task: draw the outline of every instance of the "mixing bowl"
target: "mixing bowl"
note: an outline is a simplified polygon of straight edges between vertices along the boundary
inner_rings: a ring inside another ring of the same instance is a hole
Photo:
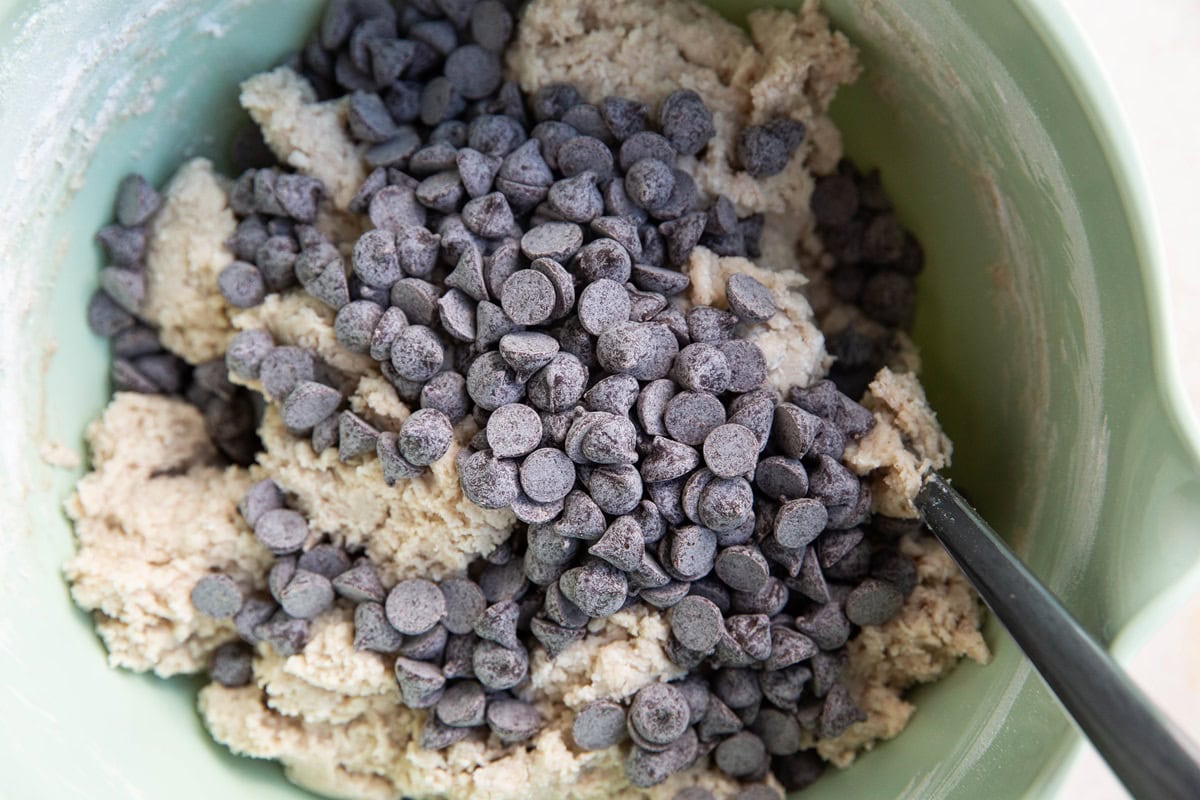
[[[952,476],[1092,632],[1126,655],[1178,595],[1197,582],[1200,467],[1169,356],[1160,259],[1145,196],[1112,102],[1063,10],[1052,0],[985,3],[938,0],[828,0],[829,15],[861,48],[867,75],[836,102],[848,152],[861,164],[879,166],[902,217],[926,246],[929,268],[922,280],[917,330],[931,399],[958,447]],[[80,470],[50,467],[63,457],[55,442],[79,449],[84,428],[107,401],[107,348],[85,328],[83,310],[101,264],[90,234],[108,219],[116,181],[132,169],[161,182],[188,155],[221,157],[237,124],[236,87],[241,79],[280,60],[304,38],[320,11],[317,0],[74,0],[70,3],[0,1],[0,253],[4,282],[0,329],[0,686],[0,796],[7,798],[294,798],[305,794],[286,783],[275,766],[234,758],[207,739],[193,709],[195,683],[109,671],[88,617],[72,608],[59,569],[73,546],[60,506]],[[961,665],[945,682],[915,692],[919,709],[907,733],[819,783],[806,797],[1011,798],[1048,795],[1078,737],[1004,632],[990,622],[991,666]],[[720,9],[736,18],[752,4],[723,0]]]

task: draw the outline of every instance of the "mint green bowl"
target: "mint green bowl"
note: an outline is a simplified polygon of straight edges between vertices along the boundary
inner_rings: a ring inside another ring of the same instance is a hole
[[[828,0],[832,19],[861,47],[867,74],[835,106],[851,156],[882,168],[887,187],[928,252],[917,331],[930,395],[956,445],[955,479],[1090,630],[1125,657],[1185,592],[1199,584],[1200,467],[1165,335],[1162,263],[1145,195],[1111,99],[1064,11],[1052,0],[1018,0],[1013,3]],[[220,155],[237,122],[236,85],[242,78],[273,64],[304,39],[320,3],[279,0],[0,2],[0,251],[6,303],[0,319],[0,704],[0,795],[4,800],[154,798],[293,798],[303,796],[272,766],[235,758],[208,741],[193,709],[195,683],[110,671],[87,617],[72,608],[58,569],[73,547],[60,507],[79,471],[50,468],[39,456],[48,440],[80,448],[83,429],[106,403],[106,347],[85,329],[83,310],[100,264],[89,234],[107,220],[116,180],[131,169],[162,182],[187,155]],[[805,794],[811,798],[1012,798],[1049,796],[1079,738],[1002,630],[990,622],[991,666],[963,665],[939,685],[915,692],[919,710],[907,732]],[[724,0],[720,6],[735,16],[752,5]]]

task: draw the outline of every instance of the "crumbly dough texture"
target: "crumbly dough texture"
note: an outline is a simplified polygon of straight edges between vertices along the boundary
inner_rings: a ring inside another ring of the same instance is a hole
[[[345,209],[366,176],[365,165],[361,157],[361,148],[350,140],[345,131],[348,102],[345,98],[318,103],[315,91],[304,78],[289,68],[282,67],[254,76],[242,84],[240,102],[261,129],[266,143],[280,160],[300,172],[321,180],[337,209]]]
[[[231,625],[196,614],[187,595],[198,578],[212,570],[227,571],[250,587],[271,560],[236,512],[236,502],[252,480],[273,476],[319,534],[367,551],[390,582],[404,577],[461,575],[470,561],[506,540],[516,521],[509,510],[483,511],[464,498],[453,470],[454,454],[476,431],[470,419],[459,424],[450,453],[420,478],[387,488],[375,458],[341,464],[334,448],[320,454],[283,428],[276,407],[267,406],[259,432],[265,448],[253,469],[221,468],[198,411],[179,400],[119,393],[89,432],[94,467],[67,505],[79,538],[78,554],[65,567],[75,601],[93,614],[113,665],[165,675],[203,671],[213,647],[234,637]],[[536,0],[527,8],[508,67],[527,91],[558,79],[574,82],[592,100],[619,93],[656,103],[675,86],[697,89],[717,115],[718,136],[701,160],[687,164],[705,191],[726,193],[744,213],[768,214],[759,263],[696,249],[687,267],[693,283],[684,302],[724,305],[724,280],[736,271],[751,274],[772,289],[781,314],[750,330],[768,359],[770,380],[779,389],[821,377],[830,365],[799,272],[821,255],[807,208],[814,174],[830,171],[840,155],[840,136],[824,114],[833,92],[857,74],[854,51],[809,2],[798,12],[763,10],[750,15],[748,35],[701,6],[677,0]],[[426,713],[402,707],[388,657],[354,651],[352,612],[340,604],[317,620],[305,651],[285,659],[261,645],[254,663],[255,684],[235,690],[211,684],[200,692],[199,708],[213,736],[239,754],[281,760],[291,781],[332,797],[383,799],[670,798],[685,786],[702,785],[724,798],[736,787],[704,761],[651,790],[634,790],[624,778],[621,747],[585,754],[574,749],[569,731],[572,710],[598,697],[629,697],[645,685],[680,674],[664,653],[667,631],[664,615],[641,606],[592,623],[589,637],[551,661],[535,647],[523,696],[536,704],[548,722],[529,746],[504,746],[480,733],[439,753],[421,750],[415,740]],[[222,246],[235,228],[221,181],[207,161],[195,160],[179,169],[152,229],[147,317],[162,330],[164,345],[195,364],[219,356],[236,330],[266,328],[278,342],[312,348],[335,373],[353,411],[383,429],[395,430],[410,411],[372,361],[337,346],[331,310],[296,289],[243,312],[227,308],[215,287],[216,275],[232,258]],[[862,632],[850,645],[850,686],[869,717],[834,740],[809,743],[838,766],[903,728],[914,709],[901,696],[911,683],[935,680],[963,656],[986,660],[977,601],[949,559],[928,537],[909,537],[901,547],[916,560],[920,581],[897,620]],[[245,81],[240,98],[280,160],[325,182],[331,202],[323,204],[318,225],[346,252],[360,224],[341,212],[366,173],[358,149],[345,132],[345,101],[320,103],[303,78],[283,67]],[[875,431],[849,450],[855,471],[872,476],[877,511],[903,517],[922,472],[945,465],[951,449],[910,370],[919,363],[910,345],[904,358],[878,376],[866,401],[878,421]],[[810,131],[802,152],[783,173],[761,183],[736,170],[731,147],[738,127],[784,114],[803,120]]]
[[[150,223],[146,261],[147,286],[143,313],[147,321],[158,328],[163,345],[194,365],[222,356],[234,331],[228,316],[229,307],[217,288],[217,276],[234,258],[224,244],[236,231],[236,220],[227,203],[226,179],[216,174],[210,161],[198,157],[183,165],[167,186],[163,206]]]
[[[952,444],[941,428],[917,377],[911,373],[899,373],[884,367],[871,382],[862,404],[873,412],[877,424],[869,433],[846,447],[845,462],[856,474],[870,477],[872,489],[872,511],[899,518],[918,518],[918,513],[913,501],[928,473],[949,465],[952,452]]]
[[[823,335],[813,322],[813,315],[806,298],[798,291],[807,281],[798,271],[774,271],[761,268],[753,262],[741,257],[720,257],[703,247],[695,247],[686,267],[691,281],[687,297],[691,305],[709,305],[726,309],[725,284],[730,276],[740,273],[750,275],[771,290],[778,312],[767,322],[746,324],[744,333],[761,348],[767,364],[769,382],[782,391],[793,385],[807,386],[827,373],[830,360],[825,351]]]
[[[101,418],[87,430],[93,470],[80,481],[66,508],[79,540],[76,554],[64,569],[76,604],[92,613],[113,665],[140,671],[151,670],[162,676],[203,671],[212,650],[233,635],[232,625],[198,614],[189,600],[190,587],[211,571],[227,572],[246,588],[255,588],[272,559],[240,518],[235,506],[251,481],[248,471],[237,467],[222,468],[199,411],[185,402],[151,395],[118,392]]]

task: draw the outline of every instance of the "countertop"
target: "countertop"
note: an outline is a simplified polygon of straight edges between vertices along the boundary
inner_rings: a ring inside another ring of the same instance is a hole
[[[1062,0],[1091,46],[1126,119],[1152,197],[1168,266],[1173,331],[1178,363],[1194,412],[1200,417],[1200,235],[1198,192],[1200,188],[1200,3],[1195,0],[1155,0],[1151,3],[1131,3],[1126,0]],[[1140,648],[1129,667],[1135,681],[1182,727],[1200,742],[1200,597],[1190,597],[1179,611]],[[1089,746],[1076,761],[1057,800],[1122,800],[1129,797]]]

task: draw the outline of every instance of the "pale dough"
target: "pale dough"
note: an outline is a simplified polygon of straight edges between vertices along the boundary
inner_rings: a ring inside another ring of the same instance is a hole
[[[273,476],[321,535],[367,550],[390,582],[402,577],[460,575],[471,561],[503,541],[516,523],[510,511],[483,511],[464,498],[453,471],[454,454],[476,430],[469,419],[458,426],[452,452],[423,477],[387,488],[374,457],[342,465],[333,449],[317,455],[306,440],[286,433],[273,406],[267,407],[260,431],[265,449],[252,471],[218,468],[198,411],[176,400],[120,393],[89,433],[94,465],[68,506],[79,537],[79,552],[66,569],[77,604],[94,613],[114,665],[166,675],[202,670],[213,647],[232,636],[231,626],[196,614],[187,596],[193,583],[210,570],[227,570],[249,585],[270,561],[236,512],[235,503],[252,479]],[[749,330],[768,358],[771,382],[781,390],[822,377],[830,363],[799,272],[822,258],[807,207],[814,173],[830,172],[841,153],[840,138],[825,114],[833,92],[858,74],[854,50],[808,1],[800,12],[765,10],[750,15],[748,35],[706,9],[680,0],[536,0],[527,9],[508,67],[527,91],[556,80],[571,80],[592,100],[621,93],[655,103],[676,85],[699,90],[716,114],[718,135],[701,161],[687,164],[703,190],[728,194],[744,213],[768,213],[759,263],[696,249],[687,267],[692,283],[686,301],[724,306],[723,281],[734,272],[750,273],[772,289],[781,314]],[[531,747],[504,747],[480,734],[439,753],[420,750],[414,740],[426,713],[401,707],[387,658],[353,651],[351,611],[341,606],[317,620],[306,651],[284,659],[262,645],[255,661],[256,684],[236,690],[210,685],[200,692],[200,710],[214,737],[238,753],[281,760],[291,780],[329,796],[363,798],[662,798],[695,783],[728,797],[734,785],[702,763],[647,793],[625,782],[619,748],[581,754],[569,741],[570,710],[598,697],[628,697],[647,684],[679,675],[663,651],[668,631],[663,615],[640,607],[590,625],[590,636],[551,662],[536,648],[525,694],[548,719]],[[162,328],[165,345],[194,363],[219,356],[235,330],[266,328],[278,343],[309,347],[341,375],[351,408],[373,424],[394,431],[410,411],[372,361],[337,346],[330,310],[298,289],[273,297],[257,308],[233,313],[215,290],[215,276],[232,259],[221,245],[235,229],[220,177],[198,159],[180,168],[151,234],[149,319]],[[862,632],[850,645],[850,686],[869,718],[834,740],[814,742],[822,756],[842,767],[877,740],[897,735],[914,711],[901,695],[912,683],[935,680],[964,656],[986,661],[977,601],[947,556],[927,537],[909,537],[901,545],[916,561],[920,581],[897,620]],[[284,67],[244,82],[241,99],[281,161],[324,181],[333,204],[323,204],[319,225],[345,252],[361,224],[341,212],[366,173],[358,149],[345,132],[345,102],[319,103],[304,79]],[[948,463],[950,447],[912,374],[919,364],[910,342],[896,361],[877,377],[865,402],[877,418],[876,430],[848,450],[854,469],[872,479],[876,511],[911,517],[911,497],[922,473]],[[759,182],[738,171],[730,148],[739,127],[780,115],[802,119],[810,132],[800,156],[779,176]]]
[[[870,478],[872,489],[872,511],[893,517],[916,518],[918,514],[913,502],[926,474],[949,465],[953,446],[942,430],[918,380],[913,373],[896,373],[884,367],[871,383],[862,404],[873,412],[877,425],[859,441],[848,443],[844,461],[856,473]]]
[[[221,467],[199,411],[185,402],[151,395],[118,392],[101,418],[87,430],[93,470],[80,481],[67,506],[78,540],[76,555],[64,567],[74,600],[83,610],[92,611],[112,665],[166,676],[205,670],[210,652],[234,633],[230,622],[217,622],[195,611],[188,597],[193,584],[210,571],[228,572],[247,589],[255,588],[272,558],[251,534],[235,507],[251,480],[246,470],[236,467]]]
[[[255,76],[242,83],[240,100],[242,105],[262,130],[265,141],[280,160],[300,172],[320,179],[337,209],[345,209],[366,176],[361,149],[350,140],[345,130],[348,99],[318,102],[315,91],[305,79],[287,67],[280,67],[272,71]]]
[[[194,365],[222,356],[234,331],[228,316],[229,306],[217,289],[217,276],[234,258],[224,244],[236,231],[236,219],[228,206],[226,191],[227,180],[214,172],[212,162],[198,158],[184,164],[166,187],[163,206],[150,224],[146,262],[147,285],[143,313],[147,321],[157,327],[164,346]]]

